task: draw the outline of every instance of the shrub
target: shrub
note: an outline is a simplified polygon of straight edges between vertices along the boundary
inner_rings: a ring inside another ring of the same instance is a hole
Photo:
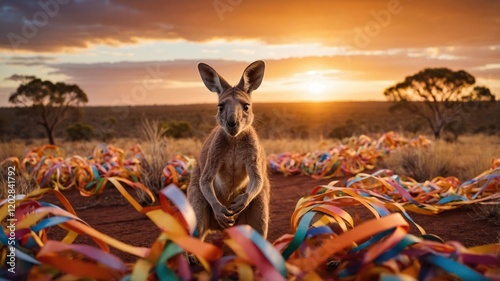
[[[167,151],[167,141],[162,137],[165,133],[165,128],[156,120],[150,120],[142,117],[141,122],[140,133],[144,142],[142,146],[143,157],[141,159],[141,182],[149,189],[154,192],[156,197],[156,192],[163,188],[161,176],[163,169],[170,158]],[[141,202],[146,203],[152,203],[148,195],[141,189],[137,189],[137,194]]]
[[[111,116],[107,116],[103,118],[100,120],[97,131],[95,135],[94,136],[100,141],[104,142],[108,142],[114,138],[115,138],[116,134],[115,135],[115,130],[117,122],[116,118]]]
[[[87,141],[91,140],[94,134],[94,129],[91,125],[83,123],[78,122],[73,124],[66,127],[66,132],[70,141]]]
[[[428,148],[408,148],[396,150],[385,156],[382,159],[381,167],[387,168],[400,175],[410,176],[418,181],[422,181],[429,180],[438,176],[456,176],[461,182],[474,178],[486,170],[488,170],[492,160],[500,155],[500,140],[497,136],[475,135],[462,135],[459,140],[452,143],[448,143],[444,141],[436,141]]]
[[[186,121],[168,121],[170,122],[165,122],[161,124],[162,129],[166,129],[165,130],[164,136],[171,137],[175,139],[192,137],[193,133],[192,127],[190,123]]]
[[[359,125],[352,120],[353,119],[348,119],[345,124],[346,125],[336,127],[331,130],[328,136],[328,137],[336,139],[342,139],[350,137],[356,134],[359,130]]]
[[[451,155],[443,152],[441,146],[434,145],[430,149],[424,148],[406,148],[394,151],[384,160],[386,165],[397,174],[411,177],[419,182],[423,182],[438,176],[451,176],[450,170],[450,166],[452,159]]]
[[[420,132],[422,132],[426,130],[426,124],[419,119],[414,119],[409,122],[407,122],[404,126],[404,130],[411,133],[416,134]]]
[[[482,219],[496,226],[500,226],[500,200],[497,201],[492,204],[476,205],[474,206],[474,210],[476,214],[478,219]]]
[[[458,137],[461,135],[463,135],[466,129],[465,125],[465,121],[461,118],[457,118],[449,123],[444,127],[444,137],[445,141],[449,142],[453,142],[457,141]]]

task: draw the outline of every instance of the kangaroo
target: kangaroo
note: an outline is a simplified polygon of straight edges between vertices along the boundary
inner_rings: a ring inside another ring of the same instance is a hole
[[[202,63],[198,64],[198,70],[205,85],[210,91],[218,93],[218,111],[216,117],[217,125],[211,132],[203,144],[198,163],[191,174],[191,180],[187,190],[187,197],[194,209],[200,239],[203,240],[210,231],[220,231],[233,225],[248,224],[261,234],[265,238],[267,237],[269,214],[270,185],[267,173],[267,167],[266,154],[252,125],[254,117],[252,109],[251,93],[259,87],[263,79],[265,65],[263,61],[257,61],[247,66],[237,86],[231,86],[209,65]]]

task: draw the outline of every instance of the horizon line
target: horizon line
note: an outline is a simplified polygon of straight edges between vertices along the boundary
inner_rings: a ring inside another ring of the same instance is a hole
[[[392,101],[380,100],[336,100],[314,101],[295,101],[266,101],[262,102],[262,101],[253,102],[253,104],[297,104],[301,103],[312,104],[335,103],[365,103],[369,102],[378,103],[392,103]],[[216,100],[214,102],[203,102],[195,103],[197,102],[189,103],[155,104],[150,104],[120,105],[103,105],[99,104],[95,105],[94,104],[88,105],[81,105],[77,107],[138,107],[161,106],[176,106],[199,105],[210,105],[217,104]],[[0,109],[5,108],[25,108],[28,106],[18,105],[12,105],[10,106],[0,106]]]

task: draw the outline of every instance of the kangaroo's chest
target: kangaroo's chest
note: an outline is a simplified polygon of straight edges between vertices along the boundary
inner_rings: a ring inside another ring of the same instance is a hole
[[[223,156],[220,160],[221,161],[220,166],[215,178],[214,185],[219,201],[224,204],[229,203],[238,195],[245,192],[249,179],[245,165],[245,161],[248,161],[237,147],[233,147],[231,146],[226,149]]]

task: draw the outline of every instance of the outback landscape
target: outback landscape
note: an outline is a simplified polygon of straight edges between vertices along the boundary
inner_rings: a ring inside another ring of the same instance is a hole
[[[385,281],[478,280],[500,280],[500,72],[499,1],[446,0],[442,1],[371,0],[353,1],[225,0],[203,1],[128,1],[7,0],[0,3],[0,247],[0,280],[118,280],[123,281],[184,280],[381,280]],[[205,237],[207,228],[220,228]]]
[[[335,138],[339,139],[362,134],[380,134],[393,130],[411,136],[422,134],[432,134],[426,121],[408,112],[390,111],[391,103],[387,102],[323,102],[319,103],[254,103],[255,121],[254,125],[262,138],[269,139],[295,138],[306,139]],[[215,125],[216,105],[216,97],[213,95],[213,103],[202,104],[159,106],[107,107],[85,107],[74,113],[57,128],[56,135],[63,141],[71,140],[66,128],[79,122],[91,126],[92,134],[89,138],[106,142],[115,138],[125,138],[132,139],[140,137],[141,119],[157,120],[167,126],[169,122],[186,124],[182,131],[170,131],[167,135],[177,137],[203,139]],[[469,134],[500,135],[500,126],[497,121],[500,120],[500,105],[495,103],[481,109],[476,106],[463,110],[463,114],[446,127],[443,138],[453,141],[458,135]],[[34,120],[21,111],[30,111],[24,108],[3,108],[0,112],[0,128],[3,140],[7,142],[17,138],[24,141],[45,138],[45,133],[42,126],[23,126],[23,124],[37,124]]]
[[[489,132],[472,134],[475,122],[468,122],[460,128],[469,128],[455,139],[449,131],[450,140],[434,140],[428,133],[424,145],[410,146],[408,140],[418,140],[418,133],[425,134],[425,132],[403,131],[404,125],[398,122],[386,122],[392,115],[383,111],[389,109],[387,104],[373,103],[371,111],[364,108],[364,112],[379,112],[380,120],[371,119],[344,121],[345,125],[364,124],[357,129],[374,128],[370,123],[379,124],[381,130],[400,129],[399,133],[394,133],[393,147],[386,152],[378,154],[372,159],[364,158],[366,166],[360,171],[364,173],[373,173],[382,169],[389,169],[399,176],[408,176],[422,183],[440,177],[456,177],[460,184],[494,168],[495,155],[500,155],[500,139],[492,125]],[[312,122],[317,115],[304,116],[309,110],[299,112],[306,106],[318,108],[317,114],[327,116],[328,109],[337,106],[332,103],[295,106],[290,104],[258,105],[254,107],[268,108],[268,114],[278,113],[273,108],[282,108],[287,120],[267,125],[273,127],[262,140],[268,154],[271,185],[270,223],[268,241],[277,242],[286,234],[292,234],[291,218],[297,203],[300,199],[309,195],[314,188],[337,180],[345,183],[355,175],[346,169],[337,174],[323,172],[323,179],[313,178],[314,173],[298,172],[291,168],[278,169],[270,163],[277,160],[283,152],[291,152],[303,157],[309,152],[319,151],[325,152],[332,148],[350,144],[356,146],[352,141],[358,137],[355,132],[328,129],[328,125],[316,118],[317,138],[305,132],[299,138],[294,130],[302,128],[299,120],[306,118]],[[192,133],[196,131],[188,120],[203,111],[198,108],[205,108],[207,127],[213,117],[209,117],[211,105],[195,105],[182,107],[185,112],[178,110],[164,111],[164,119],[148,120],[146,115],[135,122],[135,135],[109,137],[107,144],[123,150],[121,163],[127,159],[137,159],[143,165],[149,162],[148,168],[140,172],[139,181],[152,191],[157,200],[159,188],[167,185],[158,175],[165,175],[164,167],[179,154],[194,157],[200,153],[203,134],[198,137]],[[78,217],[103,234],[135,247],[151,248],[162,231],[142,212],[138,212],[112,183],[108,183],[97,190],[95,184],[86,189],[85,196],[75,184],[60,189],[74,209]],[[445,241],[459,241],[465,248],[498,243],[500,238],[500,209],[498,197],[481,203],[467,204],[435,214],[420,214],[408,211],[411,218],[429,234]],[[43,147],[46,143],[45,139],[20,138],[15,141],[5,141],[0,144],[3,167],[11,166],[15,161],[8,161],[9,157],[15,157],[21,161],[17,164],[21,172],[16,181],[18,194],[27,194],[40,187],[54,188],[56,186],[39,178],[50,173],[53,181],[63,176],[54,170],[34,169],[38,160],[49,166],[60,161],[49,157],[59,157],[65,161],[75,156],[98,159],[96,152],[103,141],[95,139],[72,141],[62,138],[57,139],[57,150],[40,151],[39,156],[47,155],[46,159],[27,155],[27,148]],[[356,226],[373,218],[374,214],[358,204],[351,204],[343,207],[353,218]],[[191,130],[188,136],[167,136],[168,129],[161,125],[169,122],[186,122]],[[155,206],[147,196],[129,186],[127,191],[144,207]],[[111,252],[124,262],[134,264],[139,259],[134,255],[111,247]],[[221,248],[226,256],[235,254],[222,241],[222,236],[214,234],[207,241]],[[62,240],[66,234],[65,228],[51,227],[46,232],[46,239]],[[37,200],[54,204],[67,209],[58,197],[49,194]],[[95,245],[90,236],[80,234],[73,244]],[[177,185],[185,189],[189,176],[181,168]],[[340,109],[345,105],[337,105],[338,117],[332,114],[331,120],[338,120],[354,110]],[[324,278],[329,278],[336,269],[320,267],[315,271]],[[384,139],[384,133],[367,132],[373,141]],[[143,154],[142,161],[134,154],[133,146],[138,144]],[[203,280],[205,272],[196,265],[193,269],[197,277]],[[493,195],[498,191],[498,167],[492,187]],[[421,232],[416,225],[410,225],[409,233],[420,236]],[[88,113],[98,109],[85,108],[85,115],[92,115],[82,120],[91,120],[97,115]],[[343,138],[332,138],[331,131],[349,135]],[[366,107],[365,103],[349,103],[353,108]],[[482,118],[493,117],[496,112],[484,113]],[[29,170],[39,184],[29,180]],[[122,128],[116,128],[111,132],[129,131]],[[321,164],[316,161],[316,171],[321,171]],[[7,198],[7,189],[2,189],[2,197]],[[154,116],[161,113],[143,110]],[[36,274],[48,274],[44,269]],[[311,160],[320,161],[316,157],[311,156]],[[291,128],[288,123],[298,125]],[[319,134],[329,131],[330,135]],[[394,118],[401,121],[405,117]],[[168,117],[165,111],[174,116]],[[264,125],[260,130],[267,130]],[[368,163],[376,163],[373,167]],[[114,177],[128,177],[123,175]]]

